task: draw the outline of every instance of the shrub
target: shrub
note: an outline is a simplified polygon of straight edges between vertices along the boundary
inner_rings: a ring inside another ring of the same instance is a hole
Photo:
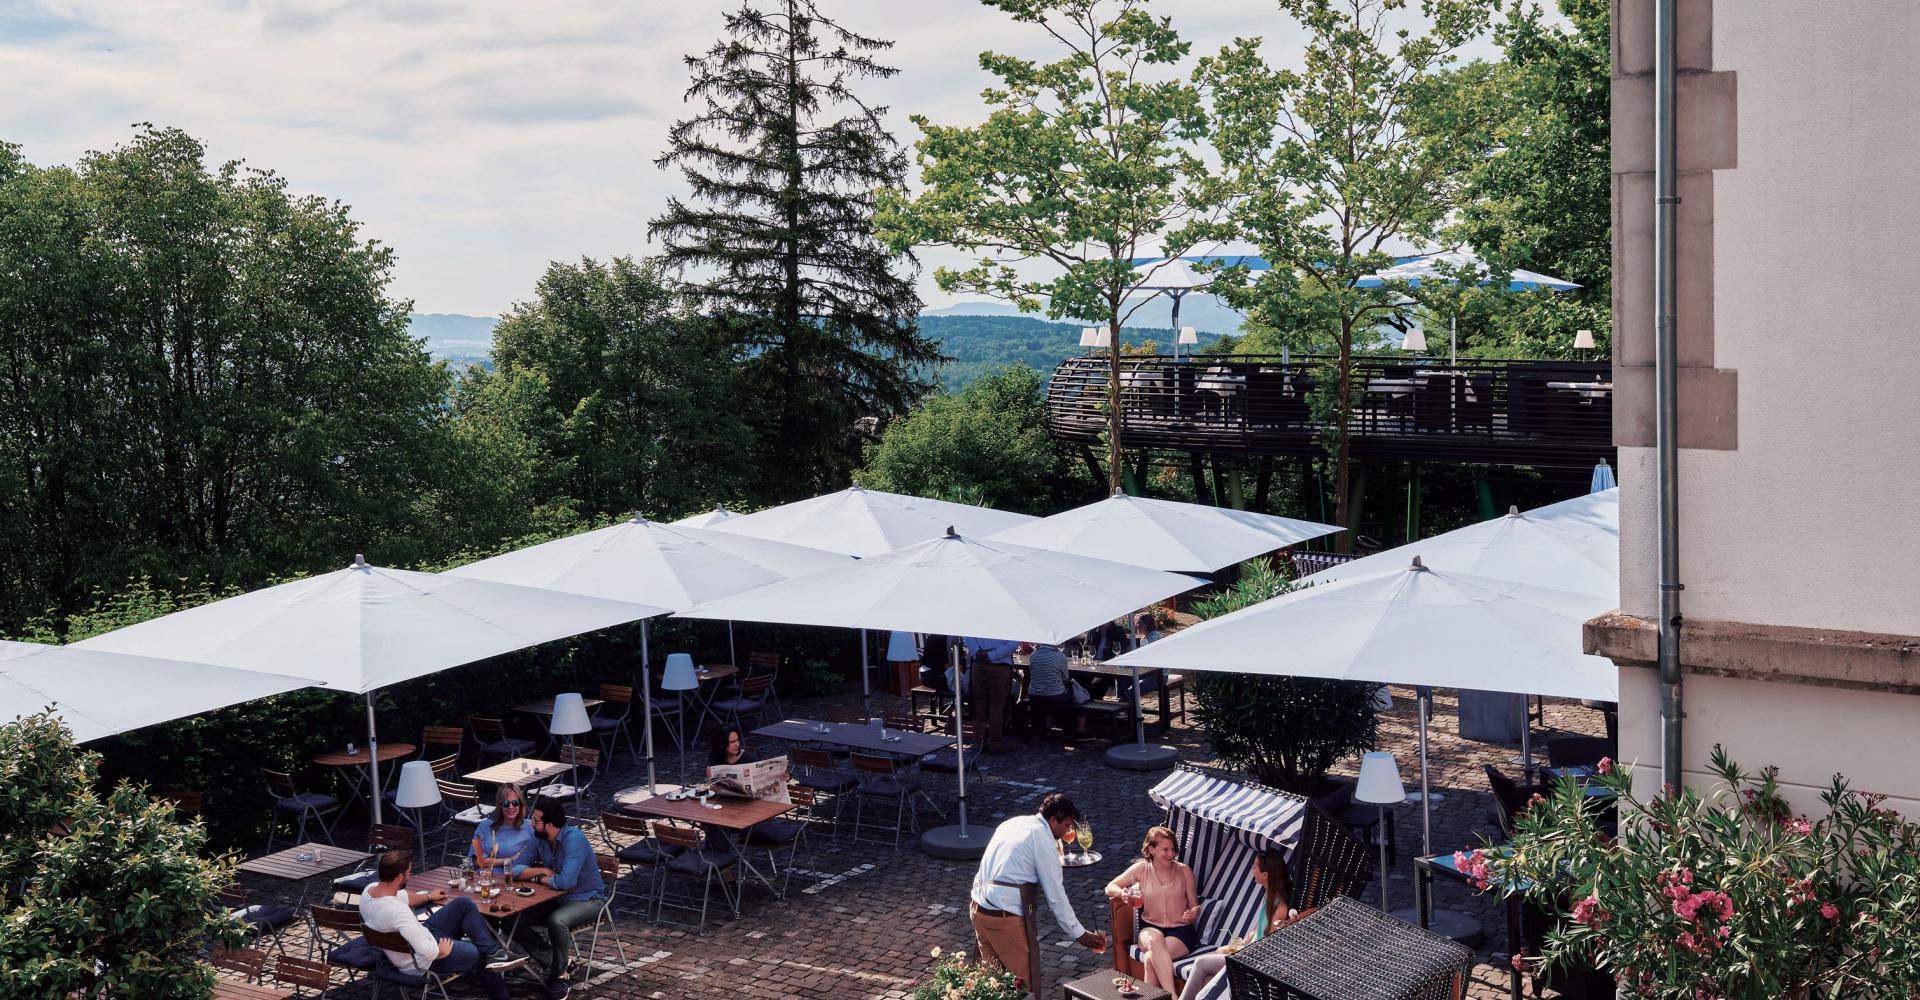
[[[151,801],[141,788],[122,782],[104,796],[96,791],[98,755],[78,749],[58,720],[39,714],[0,727],[0,849],[0,962],[7,996],[116,996],[161,1000],[206,997],[213,987],[213,972],[198,957],[211,942],[238,943],[238,931],[216,904],[218,889],[233,878],[233,859],[204,859],[205,832],[201,825],[176,822],[169,806]]]
[[[913,1000],[1021,1000],[1026,994],[1026,984],[1011,973],[996,965],[969,963],[965,952],[957,951],[937,965],[926,981],[917,986]],[[936,946],[932,951],[932,958],[941,959],[942,950]]]
[[[1837,774],[1821,797],[1828,814],[1817,822],[1795,814],[1781,793],[1774,767],[1748,775],[1716,745],[1710,762],[1717,781],[1705,797],[1685,788],[1642,803],[1632,792],[1631,768],[1603,761],[1596,781],[1612,792],[1618,805],[1618,837],[1609,837],[1578,783],[1568,780],[1517,816],[1512,844],[1456,857],[1481,887],[1521,893],[1537,906],[1566,918],[1550,935],[1541,960],[1547,967],[1582,962],[1614,974],[1631,995],[1654,998],[1889,997],[1920,996],[1920,826],[1881,806],[1884,796],[1855,791]]]
[[[1330,768],[1343,757],[1372,748],[1377,728],[1373,699],[1379,684],[1199,671],[1194,679],[1195,719],[1206,730],[1214,753],[1228,765],[1247,769],[1268,785],[1305,794],[1315,793]],[[1190,610],[1201,619],[1215,618],[1290,592],[1296,587],[1262,559],[1240,565],[1237,583],[1212,598],[1194,602]],[[1284,658],[1285,649],[1277,649],[1274,657]]]

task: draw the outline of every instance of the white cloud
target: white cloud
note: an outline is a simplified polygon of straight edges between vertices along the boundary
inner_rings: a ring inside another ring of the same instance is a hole
[[[374,0],[365,3],[130,0],[0,0],[0,140],[20,143],[34,163],[66,162],[128,139],[134,121],[180,127],[207,142],[214,159],[241,158],[289,177],[293,188],[347,201],[369,235],[397,248],[396,290],[423,311],[491,314],[528,295],[547,260],[650,253],[644,225],[680,187],[677,174],[653,166],[672,121],[684,114],[685,54],[704,50],[720,35],[722,6],[714,1],[442,3],[425,0]],[[911,142],[910,112],[942,122],[973,121],[983,114],[977,94],[990,80],[976,66],[982,48],[1048,56],[1036,33],[977,3],[821,0],[823,11],[855,31],[899,42],[885,58],[903,72],[864,88],[870,102],[887,105],[898,135]],[[1200,54],[1239,35],[1262,35],[1278,61],[1299,48],[1299,30],[1268,0],[1211,0],[1206,4],[1160,3]],[[934,305],[948,300],[927,283],[923,293]],[[929,265],[955,256],[934,252]]]

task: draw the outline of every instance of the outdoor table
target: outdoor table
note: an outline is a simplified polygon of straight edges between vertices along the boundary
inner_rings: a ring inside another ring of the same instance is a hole
[[[1466,875],[1455,866],[1453,853],[1415,858],[1417,887],[1423,899],[1431,894],[1427,889],[1434,874],[1465,884],[1470,884]],[[1516,893],[1505,895],[1508,954],[1510,958],[1522,954],[1524,909],[1521,905],[1521,897]],[[1510,969],[1510,985],[1509,994],[1512,1000],[1522,1000],[1522,975]],[[1420,928],[1427,930],[1429,907],[1417,901],[1416,906]]]
[[[1591,399],[1603,398],[1612,394],[1613,386],[1612,382],[1586,382],[1550,381],[1546,383],[1546,388],[1573,393]]]
[[[1150,985],[1138,977],[1123,977],[1114,969],[1108,968],[1081,977],[1065,984],[1065,995],[1072,1000],[1169,1000],[1171,995],[1164,989]],[[1116,978],[1131,978],[1139,992],[1128,994],[1120,994],[1111,982]]]
[[[409,876],[408,887],[415,890],[446,889],[453,896],[464,895],[473,898],[481,914],[490,921],[505,926],[502,937],[510,938],[522,914],[565,895],[565,891],[542,884],[525,881],[507,882],[497,873],[495,879],[502,892],[490,902],[482,899],[471,884],[466,890],[453,890],[451,882],[461,875],[461,869],[450,866],[442,866],[422,872],[418,870]],[[513,887],[530,888],[533,894],[523,896],[513,891]]]
[[[512,710],[518,713],[547,716],[551,716],[554,712],[555,697],[543,699],[514,706]],[[602,699],[582,697],[583,705],[589,711],[603,703]]]
[[[221,979],[217,981],[211,994],[212,1000],[290,1000],[296,995],[294,991]]]
[[[705,666],[697,667],[695,675],[700,687],[690,694],[700,709],[694,739],[698,739],[698,733],[708,719],[723,726],[726,720],[712,712],[711,706],[718,693],[718,686],[708,688],[709,684],[737,676],[739,671],[737,666],[730,664],[712,664]]]
[[[1133,676],[1132,668],[1117,666],[1095,661],[1070,662],[1069,669],[1070,674],[1080,674],[1128,680],[1130,683]],[[1156,689],[1158,704],[1157,711],[1159,728],[1163,734],[1169,729],[1171,717],[1170,692],[1164,672]],[[1154,671],[1162,668],[1142,668],[1141,673],[1142,683]]]
[[[304,843],[267,855],[245,861],[238,866],[239,871],[295,885],[297,891],[287,897],[296,907],[306,903],[306,888],[312,880],[332,876],[347,868],[361,864],[371,858],[368,852],[315,843]],[[299,855],[304,853],[312,855],[309,860],[300,860]]]
[[[673,800],[665,798],[665,792],[676,786],[656,785],[657,793],[649,793],[645,786],[638,786],[615,793],[614,799],[621,811],[634,816],[653,819],[669,819],[724,831],[730,838],[756,824],[791,812],[796,807],[788,802],[715,796],[708,801],[719,808],[710,808],[694,798]],[[741,865],[778,899],[782,894],[766,875],[753,865],[749,851],[739,844],[734,844]]]
[[[855,723],[825,723],[804,719],[789,719],[753,730],[753,735],[790,742],[815,742],[826,743],[879,754],[918,758],[952,746],[955,740],[950,736],[894,729],[885,730],[887,739],[882,737],[882,728]]]
[[[570,771],[572,766],[563,763],[532,758],[515,758],[477,771],[468,773],[463,776],[468,783],[493,785],[514,784],[525,789],[550,780]]]
[[[313,764],[334,768],[341,774],[349,793],[349,800],[367,805],[368,801],[362,794],[369,781],[366,771],[371,760],[366,747],[355,747],[352,753],[341,750],[322,751],[311,756]],[[382,765],[414,754],[417,749],[415,744],[400,742],[378,744],[377,760]],[[398,766],[385,769],[382,785],[386,785],[399,770]],[[374,790],[374,795],[383,792],[384,788]]]

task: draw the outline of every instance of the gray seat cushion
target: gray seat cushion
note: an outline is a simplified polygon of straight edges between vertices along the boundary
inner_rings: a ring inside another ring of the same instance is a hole
[[[755,824],[746,831],[746,841],[750,846],[761,847],[780,847],[792,843],[799,835],[803,828],[800,822],[773,818]]]
[[[299,813],[310,809],[323,811],[337,806],[340,802],[336,797],[320,793],[310,792],[302,792],[275,800],[275,808],[280,810]]]
[[[796,780],[801,786],[820,791],[834,793],[842,791],[855,784],[857,780],[854,775],[838,771],[814,771],[807,774],[798,776]]]
[[[383,957],[362,937],[357,937],[330,950],[328,954],[328,962],[333,965],[352,969],[362,972],[370,972],[375,970]]]
[[[666,869],[673,872],[698,875],[706,873],[709,865],[723,869],[736,865],[739,859],[737,854],[730,852],[721,852],[705,847],[695,850],[686,850],[666,863]]]
[[[619,850],[614,856],[619,860],[630,864],[653,865],[676,856],[681,851],[677,848],[667,848],[650,841],[640,841]]]
[[[365,892],[366,888],[377,881],[377,872],[373,870],[365,870],[336,878],[332,882],[332,886],[335,891],[357,895]]]

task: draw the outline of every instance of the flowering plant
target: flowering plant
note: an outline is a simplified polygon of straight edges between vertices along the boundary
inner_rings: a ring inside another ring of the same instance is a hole
[[[1821,797],[1827,815],[1815,821],[1794,813],[1782,794],[1776,767],[1749,775],[1716,746],[1710,764],[1717,783],[1703,796],[1691,789],[1668,789],[1646,803],[1633,796],[1631,769],[1603,760],[1591,782],[1607,788],[1618,808],[1618,837],[1609,836],[1581,782],[1564,779],[1548,797],[1538,797],[1516,818],[1512,843],[1455,855],[1460,868],[1479,888],[1524,896],[1541,910],[1564,917],[1538,960],[1516,959],[1516,967],[1577,962],[1608,971],[1634,996],[1696,1000],[1773,997],[1879,997],[1920,995],[1920,827],[1881,805],[1884,796],[1855,791],[1837,774]]]
[[[1028,992],[1025,983],[1008,971],[994,964],[969,963],[965,951],[955,951],[937,965],[927,979],[916,988],[913,1000],[1019,1000]],[[934,947],[930,956],[937,960],[942,959],[942,949]]]

